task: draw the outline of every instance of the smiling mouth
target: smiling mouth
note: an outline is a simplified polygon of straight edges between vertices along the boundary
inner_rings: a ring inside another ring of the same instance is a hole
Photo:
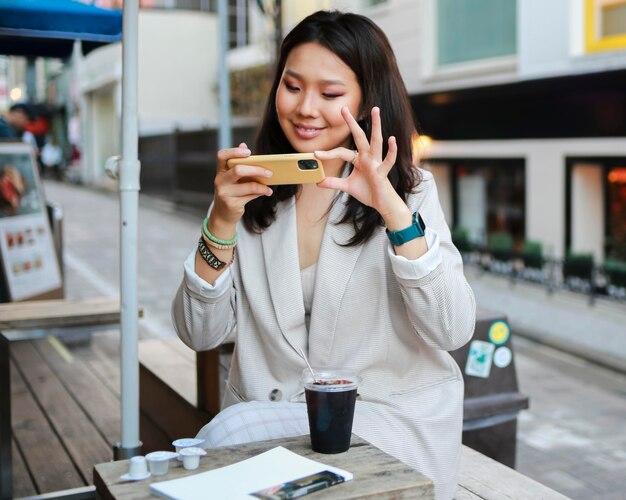
[[[313,138],[318,136],[324,128],[308,127],[296,124],[294,124],[295,131],[299,137],[306,138]]]

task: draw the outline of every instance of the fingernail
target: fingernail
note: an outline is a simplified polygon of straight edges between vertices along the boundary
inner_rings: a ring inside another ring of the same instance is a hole
[[[266,170],[265,169],[264,174],[267,177],[271,177],[273,174],[274,173],[270,170]]]
[[[266,196],[271,196],[273,194],[273,190],[270,188],[269,188],[267,193]]]

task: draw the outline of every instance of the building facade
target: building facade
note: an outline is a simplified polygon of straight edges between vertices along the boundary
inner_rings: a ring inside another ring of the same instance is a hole
[[[450,227],[464,231],[476,245],[487,245],[494,234],[508,233],[518,250],[528,241],[541,243],[546,254],[560,259],[569,253],[591,254],[598,264],[610,259],[626,262],[626,0],[381,0],[283,1],[282,24],[284,32],[312,10],[334,8],[362,13],[372,18],[388,34],[413,103],[419,131],[430,140],[420,141],[422,166],[433,170]],[[231,50],[231,66],[234,73],[249,65],[253,54],[269,44],[253,18],[248,45]]]
[[[433,170],[450,228],[466,233],[473,244],[487,246],[494,235],[507,234],[519,250],[529,241],[541,243],[545,254],[561,259],[569,253],[590,253],[598,264],[610,260],[626,261],[626,0],[372,0],[229,0],[230,51],[228,57],[231,80],[234,140],[250,140],[267,93],[277,40],[307,14],[319,9],[339,9],[361,13],[373,19],[386,32],[392,44],[412,102],[422,139],[418,144],[422,166]],[[164,162],[162,143],[169,140],[173,152],[169,178],[183,191],[206,189],[211,173],[202,169],[202,183],[196,178],[207,158],[213,158],[217,120],[217,23],[214,0],[153,1],[140,11],[139,86],[140,157],[145,144],[142,179]],[[83,180],[94,183],[103,178],[106,157],[119,153],[121,101],[121,52],[119,44],[95,50],[77,65],[77,85],[84,151]],[[197,130],[192,147],[184,145],[179,130]]]

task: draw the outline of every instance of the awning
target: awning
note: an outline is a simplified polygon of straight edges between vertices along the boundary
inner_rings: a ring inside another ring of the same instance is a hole
[[[71,56],[74,40],[81,40],[84,54],[102,45],[122,39],[122,11],[101,8],[73,0],[1,0],[0,5],[0,54],[8,55],[52,57],[65,58]]]

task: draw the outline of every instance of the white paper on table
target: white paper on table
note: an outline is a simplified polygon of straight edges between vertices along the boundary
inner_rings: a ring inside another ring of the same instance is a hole
[[[182,478],[150,484],[150,493],[169,499],[184,500],[206,499],[210,498],[216,500],[232,500],[256,498],[249,494],[257,491],[323,471],[327,470],[343,476],[346,481],[352,480],[353,475],[349,472],[314,461],[290,451],[283,447],[277,447],[256,456],[228,466]]]

